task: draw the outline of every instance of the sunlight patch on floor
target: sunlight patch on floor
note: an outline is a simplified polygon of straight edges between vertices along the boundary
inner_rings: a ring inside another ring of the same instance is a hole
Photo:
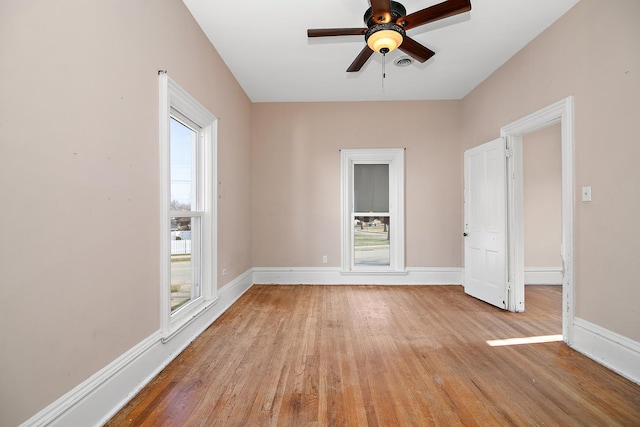
[[[487,343],[488,345],[493,347],[514,345],[533,344],[539,343],[558,342],[563,340],[563,336],[561,335],[555,335],[539,336],[519,338],[513,338],[497,340],[488,340]]]

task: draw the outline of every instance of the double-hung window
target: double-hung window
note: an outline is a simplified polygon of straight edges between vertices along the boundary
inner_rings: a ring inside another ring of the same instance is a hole
[[[161,227],[160,233],[161,245],[161,305],[163,338],[167,339],[211,304],[216,298],[216,287],[214,282],[216,261],[215,246],[215,186],[216,118],[163,72],[160,72],[160,81],[161,207],[160,211]]]
[[[342,268],[344,273],[359,272],[399,273],[404,271],[404,149],[341,149],[342,215]]]

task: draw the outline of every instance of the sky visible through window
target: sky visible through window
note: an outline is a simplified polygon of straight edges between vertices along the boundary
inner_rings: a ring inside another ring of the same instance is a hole
[[[194,209],[192,198],[193,187],[192,182],[192,153],[195,143],[195,132],[175,119],[171,118],[170,125],[170,164],[171,186],[171,201],[176,201],[181,204],[185,204]]]

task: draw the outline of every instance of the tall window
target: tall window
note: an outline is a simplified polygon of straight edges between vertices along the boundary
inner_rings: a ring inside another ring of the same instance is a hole
[[[196,299],[202,295],[201,255],[202,251],[202,221],[204,214],[203,197],[199,194],[202,183],[201,175],[203,171],[198,166],[198,160],[202,149],[200,145],[202,129],[177,111],[172,110],[170,121],[170,146],[169,150],[170,166],[170,207],[171,227],[169,235],[172,244],[170,270],[170,304],[172,313],[177,310],[185,304]]]
[[[342,173],[342,265],[344,272],[404,272],[404,149],[353,149],[341,151]]]
[[[168,338],[192,319],[216,298],[216,288],[214,281],[216,266],[215,242],[216,238],[214,215],[215,211],[215,132],[216,118],[164,73],[160,73],[161,208],[160,212],[161,226],[161,289],[162,329],[164,337]]]

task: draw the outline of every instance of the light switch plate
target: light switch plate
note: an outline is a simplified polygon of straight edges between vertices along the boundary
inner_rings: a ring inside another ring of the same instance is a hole
[[[586,186],[582,187],[582,201],[586,201],[584,202],[590,201],[592,200],[591,189],[591,187],[589,186]]]

